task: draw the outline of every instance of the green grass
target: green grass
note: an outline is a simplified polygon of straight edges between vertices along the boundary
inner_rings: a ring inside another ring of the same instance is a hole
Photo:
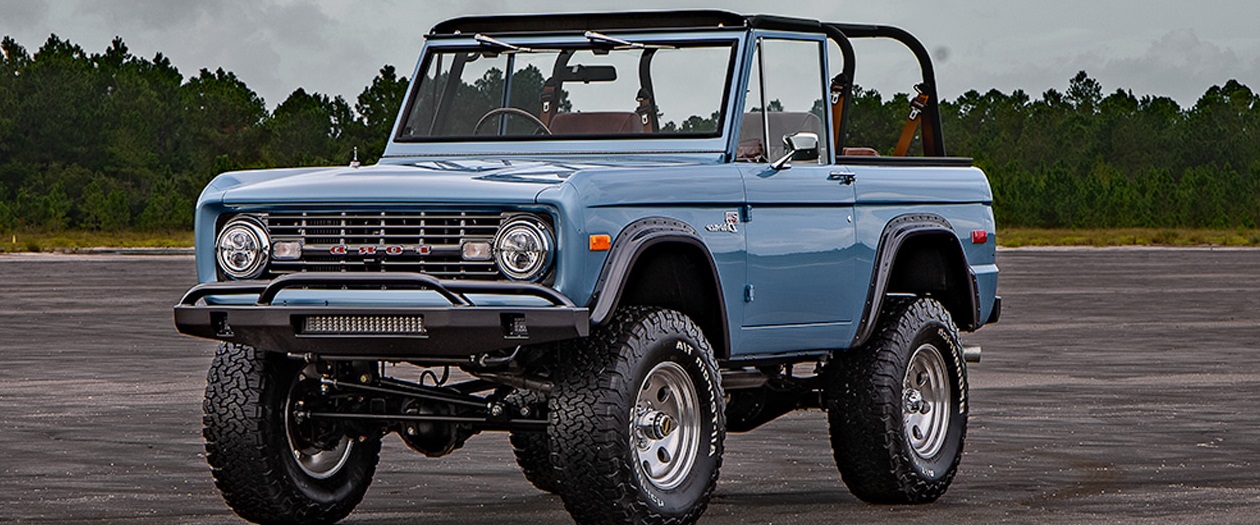
[[[155,248],[188,247],[193,246],[193,233],[189,231],[143,232],[108,232],[76,230],[57,232],[9,232],[0,236],[0,253],[72,251],[76,249],[99,247],[124,248]]]
[[[1096,247],[1119,246],[1260,246],[1260,229],[1238,229],[1224,230],[1177,228],[1084,229],[1000,228],[997,237],[998,244],[1005,247],[1048,246],[1092,246]]]
[[[1221,230],[1177,228],[1081,229],[1001,228],[997,236],[999,245],[1006,247],[1051,246],[1250,246],[1260,247],[1260,229],[1243,229]],[[79,230],[58,232],[39,232],[7,233],[0,237],[0,253],[72,251],[78,249],[97,247],[130,248],[150,248],[190,247],[193,243],[192,231],[144,232],[103,232]]]

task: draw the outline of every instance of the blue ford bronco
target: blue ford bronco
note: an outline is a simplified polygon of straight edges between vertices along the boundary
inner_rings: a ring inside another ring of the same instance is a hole
[[[859,499],[881,503],[933,502],[948,489],[962,454],[968,411],[966,363],[980,356],[958,336],[999,319],[992,196],[985,176],[969,159],[946,157],[931,61],[922,43],[897,28],[710,11],[464,17],[432,28],[383,156],[377,165],[222,173],[202,193],[196,209],[197,284],[173,310],[180,333],[222,341],[209,372],[204,404],[204,442],[217,486],[235,513],[257,523],[324,523],[344,519],[361,500],[372,479],[383,438],[391,433],[426,457],[448,455],[480,431],[507,431],[523,475],[540,490],[557,494],[577,523],[693,523],[703,514],[718,478],[726,432],[746,432],[796,409],[824,409],[839,475]],[[900,135],[883,144],[849,144],[856,38],[900,41],[917,57],[923,75]]]

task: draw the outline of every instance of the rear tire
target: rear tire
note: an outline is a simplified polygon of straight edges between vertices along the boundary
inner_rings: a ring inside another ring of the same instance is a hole
[[[938,499],[948,489],[961,459],[968,415],[966,372],[958,332],[948,311],[938,301],[928,298],[906,299],[890,299],[881,314],[879,326],[869,342],[860,348],[837,353],[827,367],[826,403],[833,451],[842,479],[854,495],[867,502],[892,504],[925,503]]]
[[[318,381],[302,378],[302,370],[308,365],[277,353],[265,352],[243,345],[224,344],[219,347],[208,375],[204,405],[203,433],[207,456],[216,484],[228,505],[242,518],[257,523],[333,523],[346,517],[362,499],[372,479],[379,456],[380,436],[368,436],[364,441],[336,433],[336,427],[296,420],[292,415],[294,405],[308,396],[318,396]]]
[[[552,458],[560,481],[559,492],[570,514],[578,524],[693,524],[705,510],[719,475],[725,430],[723,393],[713,351],[698,326],[680,312],[646,307],[633,307],[619,310],[610,324],[600,329],[577,348],[568,349],[560,354],[555,386],[549,398],[549,430]]]

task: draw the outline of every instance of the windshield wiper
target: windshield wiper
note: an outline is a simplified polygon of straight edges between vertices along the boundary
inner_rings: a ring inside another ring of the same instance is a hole
[[[480,44],[494,46],[509,51],[514,52],[533,53],[536,51],[531,48],[515,45],[478,33],[474,35],[474,40]]]
[[[611,44],[618,48],[627,49],[676,49],[675,46],[639,43],[625,40],[592,31],[585,31],[584,37],[593,42]],[[480,44],[499,48],[506,52],[523,53],[538,53],[536,49],[512,44],[477,32],[474,36],[474,40]]]
[[[676,46],[648,44],[628,41],[593,31],[585,31],[584,37],[593,42],[599,42],[611,44],[624,48],[639,49],[676,49]]]

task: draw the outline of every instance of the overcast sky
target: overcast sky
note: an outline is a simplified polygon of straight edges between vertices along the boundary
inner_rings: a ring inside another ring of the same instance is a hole
[[[160,50],[187,76],[218,67],[233,71],[273,107],[297,88],[345,97],[350,103],[384,64],[392,64],[410,78],[424,35],[437,21],[469,14],[717,7],[748,13],[770,13],[848,22],[892,24],[910,30],[935,52],[940,93],[950,99],[969,89],[1023,89],[1035,97],[1050,88],[1065,89],[1069,78],[1082,69],[1101,81],[1106,93],[1122,87],[1140,94],[1168,95],[1188,107],[1209,87],[1234,78],[1260,91],[1260,4],[1253,0],[1058,0],[1054,1],[968,0],[964,2],[902,0],[690,1],[642,0],[636,3],[608,0],[573,2],[522,0],[378,0],[356,1],[312,0],[0,0],[0,34],[12,36],[33,53],[53,32],[96,54],[104,50],[115,35],[122,37],[134,54],[150,58]],[[907,91],[910,77],[888,48],[858,53],[858,83],[884,92]]]

